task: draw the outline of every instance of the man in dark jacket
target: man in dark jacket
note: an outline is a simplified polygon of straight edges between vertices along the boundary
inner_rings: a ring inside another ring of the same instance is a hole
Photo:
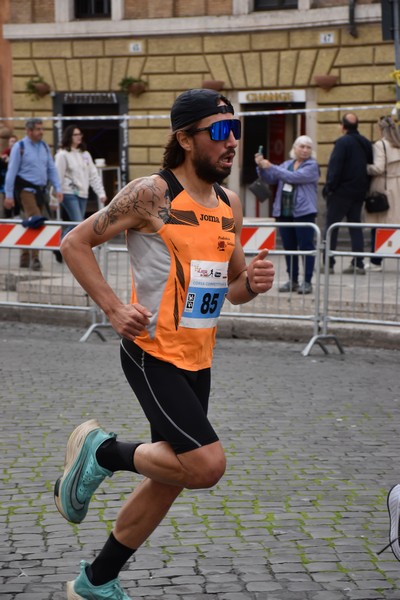
[[[335,142],[334,148],[329,161],[326,184],[323,192],[327,202],[327,208],[325,234],[329,227],[334,223],[341,222],[345,217],[350,222],[357,223],[361,222],[361,215],[363,203],[369,186],[369,179],[367,173],[367,164],[373,162],[372,143],[358,132],[358,117],[352,113],[347,113],[342,118],[342,130],[345,134]],[[349,228],[352,252],[363,252],[364,248],[362,228]],[[364,265],[362,257],[354,257],[350,265],[343,273],[365,275]],[[332,230],[330,249],[335,250],[337,245],[338,229]],[[334,257],[330,257],[329,262],[330,271],[332,274],[335,261]]]

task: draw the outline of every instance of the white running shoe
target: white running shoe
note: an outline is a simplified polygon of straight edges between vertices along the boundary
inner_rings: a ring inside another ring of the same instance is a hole
[[[368,263],[364,267],[366,271],[375,272],[382,272],[383,269],[381,264]]]
[[[390,547],[396,559],[400,562],[400,489],[400,484],[395,484],[390,490],[387,497],[387,505],[390,519],[389,536],[389,544],[378,553],[378,555]]]

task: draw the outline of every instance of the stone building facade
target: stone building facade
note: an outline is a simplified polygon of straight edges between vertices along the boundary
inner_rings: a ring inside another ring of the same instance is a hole
[[[358,0],[352,13],[348,0],[297,0],[295,8],[282,8],[286,0],[179,0],[111,0],[107,18],[76,19],[74,0],[3,0],[5,19],[2,44],[9,52],[11,86],[2,86],[0,117],[14,117],[8,124],[18,135],[23,135],[23,118],[33,115],[94,118],[81,122],[92,145],[91,151],[105,157],[108,164],[122,167],[122,182],[158,171],[169,130],[168,112],[177,94],[190,87],[201,87],[210,81],[223,82],[223,90],[233,102],[243,121],[244,135],[229,185],[240,192],[248,216],[265,215],[269,208],[258,204],[246,187],[255,176],[252,157],[260,144],[264,146],[266,155],[276,161],[285,159],[295,136],[305,132],[315,140],[323,181],[333,141],[340,135],[338,124],[342,112],[348,107],[367,107],[358,111],[361,132],[372,140],[377,134],[374,125],[379,115],[390,112],[395,103],[395,84],[391,77],[395,59],[393,41],[382,41],[380,1]],[[39,99],[31,97],[26,90],[27,80],[42,77],[50,85],[51,93]],[[145,80],[147,89],[139,96],[123,94],[119,84],[127,76]],[[47,142],[56,144],[57,136],[53,137],[54,120],[47,126]],[[326,75],[336,76],[326,84],[315,77]],[[124,122],[120,117],[124,114],[131,117]]]

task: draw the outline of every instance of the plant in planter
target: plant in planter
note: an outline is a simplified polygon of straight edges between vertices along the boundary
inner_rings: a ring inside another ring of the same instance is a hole
[[[147,87],[147,82],[141,79],[130,77],[124,77],[119,83],[120,88],[124,93],[131,94],[135,96],[138,96],[145,92]]]
[[[329,90],[337,84],[339,78],[338,75],[330,74],[325,74],[323,75],[314,75],[314,80],[317,86],[323,89],[328,90]]]
[[[28,93],[38,99],[43,97],[50,93],[51,89],[49,84],[44,81],[43,77],[38,76],[29,80],[26,84],[26,89]]]
[[[202,83],[202,88],[204,88],[211,89],[216,91],[220,91],[224,88],[225,82],[221,80],[204,80]]]

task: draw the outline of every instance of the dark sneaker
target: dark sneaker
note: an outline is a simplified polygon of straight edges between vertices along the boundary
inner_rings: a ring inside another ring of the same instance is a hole
[[[63,475],[57,480],[54,490],[54,497],[56,506],[60,513],[69,521],[75,523],[82,522],[87,513],[90,500],[95,491],[105,478],[114,474],[110,471],[103,468],[98,464],[96,457],[96,451],[104,441],[117,438],[115,433],[108,434],[101,429],[97,420],[93,419],[82,424],[75,429],[70,436],[67,445]]]
[[[366,272],[364,268],[352,265],[351,265],[342,271],[343,274],[348,274],[365,275]]]
[[[95,586],[91,584],[86,574],[86,568],[89,566],[87,562],[81,561],[80,565],[81,571],[79,576],[73,581],[67,582],[67,600],[74,600],[132,600],[123,590],[118,579],[111,580],[111,581],[99,586]]]
[[[289,282],[287,282],[279,287],[278,290],[279,292],[284,293],[293,292],[298,290],[299,286],[297,282],[287,281]]]
[[[61,250],[54,250],[53,253],[57,262],[59,263],[63,263],[63,257],[60,251]]]
[[[298,289],[298,294],[308,294],[312,293],[313,289],[311,283],[309,282],[303,282],[299,288]]]
[[[35,271],[43,270],[42,269],[42,265],[38,257],[33,257],[30,264],[30,268]]]
[[[29,255],[22,255],[20,258],[20,268],[29,268],[30,264],[30,259]]]

